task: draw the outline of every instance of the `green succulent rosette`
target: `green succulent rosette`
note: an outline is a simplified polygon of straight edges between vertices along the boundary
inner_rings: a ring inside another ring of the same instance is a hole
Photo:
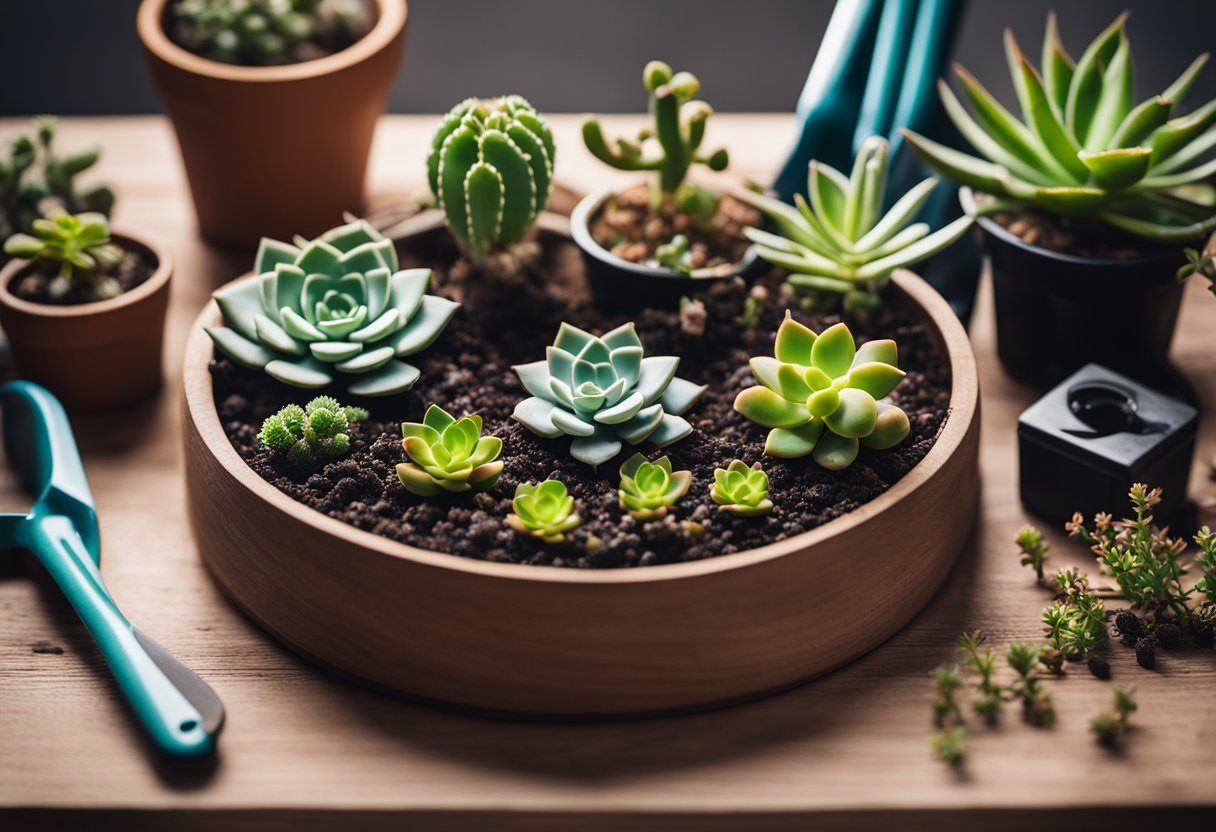
[[[715,479],[710,489],[711,500],[722,510],[744,516],[756,516],[767,513],[773,509],[773,504],[769,497],[769,478],[758,461],[749,467],[741,460],[735,459],[730,462],[727,468],[716,468],[714,474]]]
[[[578,527],[582,522],[575,510],[575,499],[567,493],[565,485],[557,480],[547,480],[540,483],[522,483],[518,485],[512,503],[513,513],[505,518],[508,525],[518,533],[532,536],[550,544],[556,544],[564,541],[566,533]]]
[[[477,415],[467,415],[457,419],[433,403],[425,412],[422,423],[406,423],[402,425],[403,447],[411,462],[397,465],[398,477],[406,489],[417,495],[427,497],[445,492],[464,493],[487,490],[497,482],[503,470],[503,462],[497,459],[502,449],[502,441],[496,436],[482,436],[482,418]]]
[[[692,476],[690,470],[674,471],[670,459],[665,455],[653,462],[648,461],[640,454],[633,454],[620,468],[620,483],[618,493],[620,508],[639,520],[657,519],[666,515],[670,507],[686,494],[691,484]]]

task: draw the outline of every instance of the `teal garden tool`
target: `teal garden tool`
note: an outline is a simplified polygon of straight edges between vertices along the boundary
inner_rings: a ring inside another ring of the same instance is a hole
[[[61,589],[97,643],[136,716],[158,748],[174,758],[198,758],[212,753],[224,718],[223,705],[211,687],[123,617],[103,582],[98,568],[100,551],[98,523],[91,493],[65,411],[57,399],[45,389],[29,382],[13,381],[0,386],[0,411],[6,455],[24,490],[36,499],[28,513],[0,513],[0,548],[19,547],[32,552]]]

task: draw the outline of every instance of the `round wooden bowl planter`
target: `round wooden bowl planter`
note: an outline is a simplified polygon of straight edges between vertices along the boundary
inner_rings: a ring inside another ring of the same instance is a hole
[[[190,515],[202,557],[221,587],[240,608],[290,647],[322,664],[380,686],[430,700],[491,711],[538,716],[577,717],[655,714],[729,703],[789,687],[855,659],[893,635],[921,609],[945,578],[972,528],[978,497],[978,380],[968,337],[947,303],[917,275],[896,273],[887,298],[926,323],[937,346],[948,358],[952,376],[950,413],[933,447],[922,461],[890,490],[856,510],[813,530],[761,548],[695,562],[616,570],[590,570],[484,562],[415,548],[349,526],[296,502],[259,477],[234,451],[218,419],[208,367],[214,350],[202,327],[219,323],[219,310],[211,302],[192,330],[185,361],[185,454]]]

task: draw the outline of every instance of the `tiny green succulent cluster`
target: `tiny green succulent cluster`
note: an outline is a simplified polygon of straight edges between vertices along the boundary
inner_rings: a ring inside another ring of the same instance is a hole
[[[5,240],[4,251],[8,255],[37,262],[57,263],[57,278],[63,282],[64,291],[51,290],[52,295],[65,293],[68,286],[73,283],[87,289],[86,295],[96,300],[114,297],[121,291],[118,282],[108,273],[122,260],[123,252],[118,246],[112,243],[107,217],[100,213],[83,213],[75,215],[59,212],[48,217],[33,220],[31,234],[17,233]]]
[[[734,403],[735,410],[757,424],[771,429],[765,445],[765,454],[783,458],[797,458],[812,454],[816,462],[827,469],[845,469],[857,458],[860,444],[877,449],[889,449],[903,440],[911,430],[907,415],[896,406],[881,400],[891,392],[906,374],[897,367],[897,346],[892,340],[873,340],[857,348],[848,326],[839,322],[818,335],[792,318],[788,310],[775,338],[774,357],[753,357],[749,365],[761,385],[741,390]]]
[[[705,101],[693,100],[700,90],[700,81],[689,72],[673,73],[671,67],[660,61],[650,61],[643,71],[643,81],[650,98],[650,110],[654,126],[641,131],[635,140],[617,139],[615,150],[610,146],[597,119],[589,116],[583,123],[582,132],[586,147],[598,159],[612,167],[628,171],[654,171],[658,173],[654,191],[654,200],[657,207],[674,197],[680,189],[694,163],[703,164],[715,171],[722,171],[728,166],[729,158],[726,149],[720,149],[707,156],[699,154],[712,109]],[[644,143],[653,137],[657,140],[659,151],[657,155],[646,155],[643,150]]]
[[[169,33],[179,45],[206,58],[225,63],[249,66],[281,65],[313,59],[338,51],[355,42],[370,30],[373,20],[369,3],[365,0],[176,0],[172,6]]]
[[[56,120],[51,117],[40,117],[35,124],[35,137],[19,136],[11,143],[8,159],[0,162],[0,240],[19,232],[30,232],[36,219],[48,217],[58,210],[70,213],[98,213],[109,216],[114,202],[114,194],[107,186],[99,185],[78,191],[74,179],[95,164],[101,154],[96,149],[60,158],[54,151]]]
[[[434,136],[427,160],[428,181],[453,235],[475,263],[481,263],[490,253],[504,251],[527,235],[539,214],[545,209],[551,196],[555,145],[550,130],[534,108],[521,96],[512,95],[494,99],[465,99],[444,116]]]
[[[770,197],[743,190],[736,196],[765,213],[781,234],[773,234],[757,228],[745,228],[745,235],[755,244],[758,256],[793,273],[789,280],[790,285],[819,294],[842,297],[846,309],[872,310],[880,304],[879,294],[893,271],[921,262],[956,242],[971,226],[973,219],[967,215],[930,234],[929,224],[913,222],[938,183],[933,177],[922,181],[897,200],[889,211],[882,212],[888,172],[888,144],[882,137],[871,137],[862,144],[849,178],[828,165],[813,160],[809,166],[808,189],[810,204],[799,194],[795,195],[796,208]]]
[[[425,412],[422,423],[403,423],[402,428],[404,450],[411,461],[397,465],[397,474],[403,486],[413,494],[426,497],[444,493],[467,493],[489,489],[498,481],[503,469],[503,462],[497,459],[502,449],[502,440],[493,436],[482,437],[482,418],[477,415],[468,415],[456,419],[434,403]]]
[[[1162,93],[1135,105],[1133,62],[1124,13],[1092,41],[1077,61],[1070,57],[1059,40],[1054,17],[1049,17],[1039,71],[1027,60],[1011,32],[1005,32],[1005,50],[1021,112],[1021,120],[1008,111],[963,68],[956,70],[972,109],[970,114],[943,80],[938,87],[948,115],[980,156],[959,152],[909,131],[904,135],[928,167],[960,183],[998,198],[980,210],[991,211],[1032,207],[1052,214],[1099,220],[1138,237],[1165,242],[1191,241],[1216,226],[1212,186],[1204,182],[1216,172],[1216,160],[1202,161],[1216,143],[1216,99],[1187,115],[1177,115],[1177,108],[1209,56],[1201,55]]]
[[[206,328],[219,350],[237,363],[266,373],[291,386],[318,388],[331,384],[339,374],[352,376],[349,393],[359,396],[384,396],[410,389],[421,371],[397,358],[415,353],[429,346],[444,329],[459,304],[425,292],[431,282],[429,269],[399,270],[395,247],[363,219],[332,229],[313,241],[298,239],[295,245],[263,238],[255,261],[256,280],[241,281],[214,294],[227,326]]]
[[[620,466],[619,504],[621,509],[640,520],[658,519],[666,515],[670,507],[686,494],[691,484],[692,476],[690,471],[673,471],[670,459],[665,455],[652,462],[648,461],[639,453],[635,453]]]
[[[530,397],[518,403],[512,416],[540,437],[551,438],[572,435],[571,456],[595,467],[615,457],[621,450],[623,441],[634,445],[647,441],[663,448],[691,434],[692,427],[680,416],[691,408],[706,388],[675,376],[680,358],[668,356],[645,356],[633,323],[627,323],[599,337],[563,322],[553,345],[546,349],[546,359],[514,367]]]
[[[368,411],[355,407],[342,407],[333,397],[321,396],[313,399],[304,406],[289,404],[265,420],[257,437],[261,447],[285,454],[289,463],[298,469],[305,470],[346,455],[349,450],[349,437],[346,432],[351,424],[368,419]]]
[[[546,543],[555,544],[564,542],[565,534],[581,525],[581,520],[575,509],[575,499],[567,493],[566,487],[561,481],[549,479],[539,483],[521,483],[517,486],[512,503],[513,513],[506,518],[508,525],[518,533],[533,536]]]
[[[710,489],[711,498],[721,511],[726,511],[743,516],[755,516],[767,513],[773,509],[773,504],[769,497],[769,478],[758,461],[749,467],[743,460],[735,459],[730,462],[727,468],[716,468],[714,472],[714,482]]]

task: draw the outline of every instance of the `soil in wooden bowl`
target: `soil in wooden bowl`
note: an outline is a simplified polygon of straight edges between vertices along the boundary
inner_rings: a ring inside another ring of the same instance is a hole
[[[741,281],[727,282],[709,297],[704,335],[682,333],[677,313],[649,310],[634,318],[647,355],[681,355],[680,377],[710,385],[701,401],[686,415],[694,434],[665,449],[675,468],[692,470],[694,486],[665,519],[639,522],[618,508],[617,467],[633,448],[595,471],[569,457],[569,439],[541,440],[511,418],[512,409],[526,395],[511,366],[541,358],[563,320],[598,333],[625,322],[627,315],[604,316],[590,305],[579,250],[566,239],[547,235],[525,280],[493,284],[468,271],[459,282],[448,277],[459,256],[444,232],[413,238],[402,254],[403,267],[427,266],[435,270],[436,290],[465,303],[438,341],[426,353],[409,358],[422,372],[414,390],[396,397],[356,402],[370,409],[371,420],[351,427],[351,455],[314,472],[297,472],[255,442],[262,420],[286,403],[305,403],[313,393],[288,387],[222,358],[211,363],[216,404],[222,425],[237,452],[259,475],[296,500],[358,528],[423,549],[500,562],[596,568],[641,566],[695,560],[756,548],[805,532],[855,509],[886,491],[926,456],[948,414],[950,382],[948,363],[932,344],[924,325],[889,311],[869,322],[849,321],[859,343],[878,337],[896,339],[907,376],[891,397],[910,417],[911,434],[903,444],[885,452],[862,448],[859,459],[843,473],[823,470],[810,459],[784,460],[762,457],[766,430],[747,421],[731,408],[738,391],[755,384],[747,365],[750,355],[772,355],[773,339],[787,304],[770,302],[755,330],[745,331],[737,323],[748,289]],[[427,404],[434,402],[454,414],[481,413],[487,433],[503,439],[504,475],[491,491],[464,497],[422,499],[409,494],[399,483],[394,466],[405,460],[399,423],[420,420]],[[577,501],[583,524],[560,545],[546,545],[510,530],[505,521],[517,483],[560,478]],[[750,463],[761,459],[770,477],[774,510],[766,516],[748,519],[718,510],[708,496],[714,469],[737,457]],[[829,316],[798,315],[818,331],[839,319]],[[777,299],[781,280],[770,274],[760,279]]]
[[[153,253],[138,245],[125,245],[123,249],[123,257],[107,276],[113,283],[101,298],[91,288],[78,282],[57,277],[57,266],[49,261],[39,261],[15,276],[9,287],[12,294],[23,300],[54,305],[78,305],[118,296],[136,288],[145,282],[155,273],[158,263]]]

